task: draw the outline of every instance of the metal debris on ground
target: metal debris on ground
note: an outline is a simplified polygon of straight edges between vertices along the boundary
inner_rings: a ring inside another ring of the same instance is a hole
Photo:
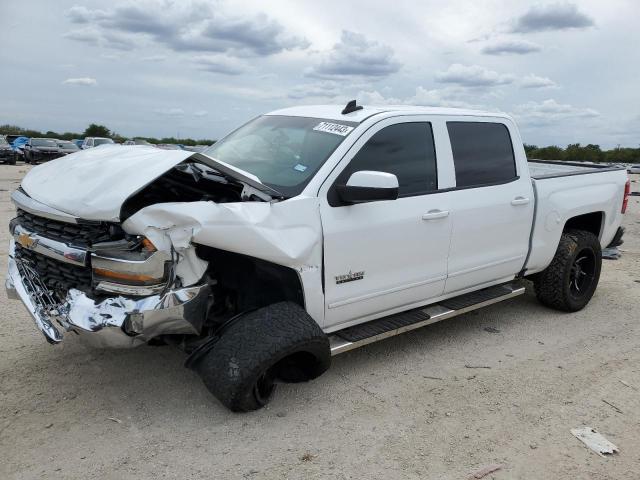
[[[610,442],[594,429],[590,427],[583,427],[581,428],[571,429],[571,433],[589,448],[600,456],[611,455],[620,451],[617,446]]]
[[[612,247],[614,248],[606,248],[602,249],[602,258],[607,259],[617,260],[621,257],[621,253],[617,247]]]
[[[491,327],[485,327],[484,330],[485,331],[489,333],[499,333],[502,332],[498,329]]]
[[[483,467],[471,474],[468,478],[469,480],[485,478],[484,477],[503,468],[503,465],[499,464],[491,464]]]
[[[472,369],[491,369],[491,367],[490,366],[476,365],[471,365],[467,364],[466,363],[465,368]]]
[[[114,417],[107,417],[107,419],[113,422],[118,423],[122,423],[122,420],[119,419]]]

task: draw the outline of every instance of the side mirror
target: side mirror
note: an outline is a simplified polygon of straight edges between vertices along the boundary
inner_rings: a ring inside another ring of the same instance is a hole
[[[396,200],[398,197],[399,184],[396,176],[390,173],[374,171],[357,171],[351,175],[346,185],[337,185],[336,188],[338,195],[344,204],[352,204],[363,203],[386,200]]]

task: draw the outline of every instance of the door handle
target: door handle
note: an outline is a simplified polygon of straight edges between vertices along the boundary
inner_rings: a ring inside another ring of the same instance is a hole
[[[519,197],[515,197],[511,202],[511,205],[516,206],[521,205],[525,205],[529,203],[531,199],[520,196],[517,196]]]
[[[422,215],[422,219],[425,220],[432,220],[444,218],[448,216],[449,215],[449,211],[437,210],[431,210],[426,213]]]

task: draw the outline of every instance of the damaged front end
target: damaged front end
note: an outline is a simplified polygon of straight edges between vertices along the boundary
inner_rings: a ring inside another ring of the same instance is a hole
[[[24,178],[21,187],[11,195],[18,212],[10,225],[12,235],[6,284],[9,297],[21,299],[49,343],[60,343],[65,332],[74,332],[94,345],[113,347],[137,346],[159,336],[180,335],[186,341],[197,340],[237,313],[279,301],[293,301],[304,306],[305,288],[320,290],[321,234],[316,198],[299,196],[282,203],[283,196],[247,173],[203,155],[138,147],[116,149],[92,149],[78,153],[71,164],[68,157],[34,168]],[[309,302],[305,308],[319,320],[323,314],[322,302]]]
[[[39,203],[19,189],[11,195],[19,213],[10,226],[12,237],[10,247],[6,285],[9,298],[21,299],[48,342],[55,344],[62,341],[64,332],[75,332],[94,345],[106,347],[127,347],[139,345],[161,335],[199,335],[205,322],[210,296],[210,286],[207,282],[185,286],[176,274],[179,255],[174,249],[159,250],[143,236],[126,234],[119,225],[105,222],[87,222]]]

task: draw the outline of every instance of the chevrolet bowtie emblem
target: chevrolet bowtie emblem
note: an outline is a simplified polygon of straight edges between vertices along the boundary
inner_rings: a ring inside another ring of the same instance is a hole
[[[23,247],[29,249],[34,249],[38,242],[38,239],[32,238],[29,234],[25,233],[22,233],[17,237],[16,242]]]

